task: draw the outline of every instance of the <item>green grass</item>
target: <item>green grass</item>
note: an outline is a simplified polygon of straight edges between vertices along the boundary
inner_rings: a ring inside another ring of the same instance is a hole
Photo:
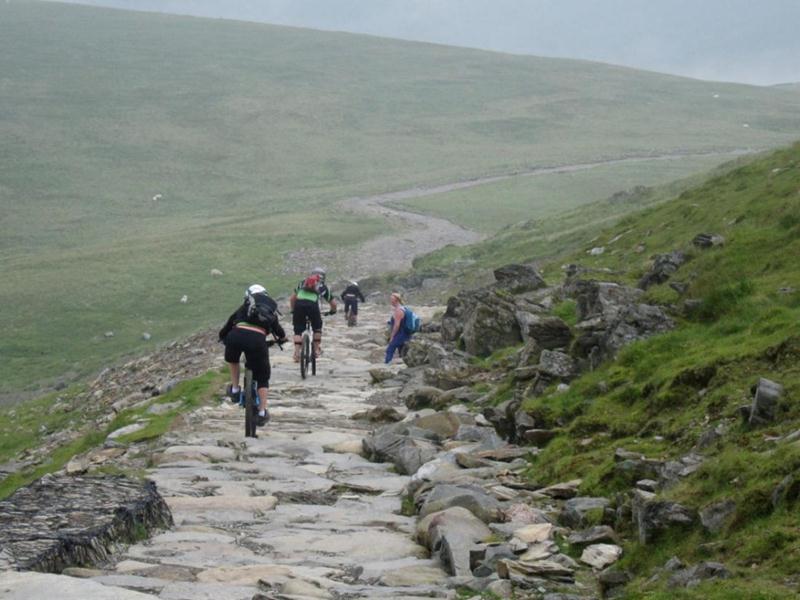
[[[94,429],[93,424],[108,408],[94,401],[87,400],[78,387],[56,397],[52,395],[3,409],[0,414],[0,462],[9,461],[43,445],[49,437],[65,431],[76,431],[72,440],[59,446],[38,463],[13,473],[0,481],[0,499],[7,497],[17,489],[65,466],[70,459],[102,445],[109,434],[122,427],[136,423],[145,423],[145,427],[137,432],[119,437],[117,441],[124,444],[134,444],[157,438],[167,432],[181,415],[211,401],[224,379],[223,373],[210,372],[197,378],[180,383],[167,393],[138,408],[121,411],[104,429]],[[134,471],[106,465],[96,471],[101,474],[141,474]],[[175,407],[157,416],[147,412],[153,404],[176,403]]]
[[[561,266],[570,262],[584,262],[582,255],[574,256],[576,249],[590,249],[613,224],[621,223],[615,234],[608,242],[611,252],[615,250],[613,246],[628,237],[634,230],[624,227],[627,217],[649,207],[669,201],[679,194],[701,184],[712,176],[726,173],[754,159],[742,158],[718,166],[709,173],[700,174],[654,187],[639,186],[627,191],[620,191],[601,201],[589,203],[578,208],[531,219],[510,225],[480,243],[462,247],[449,246],[414,260],[414,270],[419,273],[434,273],[441,272],[456,273],[462,285],[479,285],[486,282],[488,270],[500,265],[515,262],[535,262],[547,280],[555,283],[563,277]]]
[[[615,449],[624,448],[660,460],[674,459],[691,451],[702,433],[721,423],[727,431],[722,440],[704,451],[707,459],[698,471],[661,495],[697,509],[723,499],[736,502],[736,512],[719,534],[704,533],[698,526],[687,532],[666,535],[644,548],[630,542],[621,565],[638,576],[630,587],[630,598],[789,598],[797,595],[796,563],[800,556],[800,530],[797,526],[798,499],[790,496],[774,507],[770,496],[785,476],[800,474],[800,445],[777,443],[772,439],[800,430],[800,291],[800,263],[793,257],[800,256],[800,143],[686,190],[673,200],[631,216],[583,247],[603,246],[615,248],[598,257],[581,252],[563,260],[611,270],[617,280],[631,285],[646,271],[652,254],[681,248],[691,257],[671,279],[688,283],[687,297],[701,300],[700,308],[679,320],[676,330],[625,347],[615,360],[573,382],[568,391],[525,400],[523,406],[546,427],[560,428],[561,433],[532,460],[530,476],[543,484],[582,477],[582,494],[614,496],[631,488],[637,476],[617,470],[613,458]],[[729,581],[709,582],[688,591],[667,590],[664,578],[650,581],[653,572],[675,554],[690,565],[706,559],[725,563],[735,576]],[[775,423],[753,429],[743,424],[737,409],[751,400],[751,387],[761,376],[778,381],[786,388]],[[690,240],[700,231],[725,235],[725,245],[703,251],[692,247]],[[647,291],[651,300],[678,304],[680,297],[665,283]],[[623,231],[629,233],[614,245],[609,242]],[[645,256],[635,249],[642,243],[649,249]],[[556,311],[567,315],[570,307],[561,304]]]
[[[769,147],[787,142],[800,127],[794,91],[698,81],[585,62],[516,56],[431,45],[247,23],[130,12],[39,2],[0,3],[0,298],[0,329],[15,332],[0,341],[0,393],[12,393],[84,374],[107,362],[225,319],[244,286],[257,279],[279,294],[297,277],[286,273],[286,253],[303,248],[334,249],[375,236],[382,224],[336,211],[334,201],[346,197],[551,166],[637,156]],[[226,273],[216,281],[208,276],[214,267]],[[144,330],[154,335],[147,345],[139,339]],[[176,302],[185,293],[191,298],[186,306]]]

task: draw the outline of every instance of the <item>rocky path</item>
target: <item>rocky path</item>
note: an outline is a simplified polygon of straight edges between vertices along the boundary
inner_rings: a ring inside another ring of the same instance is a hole
[[[185,426],[162,439],[146,475],[156,481],[172,512],[175,527],[118,553],[100,572],[89,571],[85,586],[103,584],[103,591],[81,588],[74,597],[115,597],[113,589],[122,588],[168,599],[249,600],[261,592],[263,598],[406,598],[443,596],[445,574],[412,539],[416,519],[400,515],[400,492],[409,478],[395,474],[388,464],[371,463],[359,455],[366,425],[349,417],[365,408],[370,392],[368,371],[381,354],[383,307],[365,305],[358,328],[345,328],[340,318],[327,320],[325,354],[318,364],[318,375],[303,381],[289,351],[273,354],[272,421],[255,440],[243,437],[243,416],[239,407],[223,402],[199,410],[187,418]]]

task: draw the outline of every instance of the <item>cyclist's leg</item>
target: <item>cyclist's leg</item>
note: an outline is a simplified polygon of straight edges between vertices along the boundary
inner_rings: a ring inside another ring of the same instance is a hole
[[[253,372],[253,376],[257,384],[257,391],[259,398],[259,415],[263,416],[267,408],[269,382],[271,371],[268,349],[265,339],[258,339],[258,334],[256,334],[256,340],[252,341],[245,351],[247,361]]]
[[[299,362],[302,342],[302,334],[305,328],[306,316],[306,311],[302,301],[296,301],[292,317],[293,330],[294,334],[293,340],[294,342],[294,350],[293,359],[295,362]]]
[[[323,327],[322,317],[320,311],[319,304],[314,302],[310,309],[310,316],[313,334],[314,350],[316,357],[320,356],[321,352],[322,326]]]
[[[227,335],[225,342],[225,350],[224,359],[229,368],[231,382],[229,392],[231,395],[239,393],[239,388],[240,367],[239,362],[243,348],[241,344],[241,332],[234,330]]]

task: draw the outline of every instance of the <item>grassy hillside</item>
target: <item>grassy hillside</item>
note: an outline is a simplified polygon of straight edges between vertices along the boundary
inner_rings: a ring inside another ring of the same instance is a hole
[[[648,289],[649,301],[673,305],[678,327],[673,331],[626,347],[617,359],[574,381],[568,391],[525,399],[522,407],[535,415],[540,426],[557,429],[560,433],[533,461],[529,475],[542,485],[581,477],[583,494],[614,497],[634,483],[615,467],[614,452],[618,447],[655,459],[676,459],[694,450],[701,435],[720,426],[721,437],[702,451],[707,458],[698,471],[660,495],[698,510],[725,499],[735,502],[735,512],[719,533],[706,533],[699,525],[646,546],[627,542],[621,565],[636,576],[629,590],[631,598],[764,598],[796,598],[800,586],[796,566],[800,557],[800,530],[796,527],[800,500],[795,492],[775,492],[784,478],[800,476],[800,444],[780,438],[800,429],[800,262],[800,144],[796,144],[685,190],[673,199],[629,217],[584,243],[581,250],[546,267],[555,279],[560,263],[573,262],[614,273],[601,276],[633,285],[648,269],[654,254],[681,249],[691,257],[668,282]],[[686,591],[668,590],[664,577],[651,577],[673,555],[690,564],[705,560],[723,562],[733,574],[733,579],[712,581]],[[781,383],[785,390],[775,423],[753,429],[743,424],[737,409],[752,398],[751,388],[762,376]],[[724,235],[725,245],[704,250],[696,249],[690,241],[700,232]],[[557,311],[574,323],[574,304],[567,302]],[[689,286],[683,297],[668,285],[676,280]],[[684,312],[680,308],[686,298],[700,301],[698,307]],[[588,256],[584,250],[596,246],[606,247],[604,255]]]
[[[285,273],[284,252],[312,246],[335,247],[357,243],[380,230],[377,222],[336,215],[332,202],[340,197],[562,164],[678,152],[709,152],[783,144],[800,129],[800,113],[794,92],[696,81],[583,62],[513,56],[343,34],[34,2],[0,3],[0,275],[1,329],[14,332],[0,340],[0,392],[26,389],[66,373],[79,374],[138,347],[143,330],[159,342],[224,318],[245,284],[256,278],[281,292],[296,275]],[[211,280],[210,269],[221,269],[226,276]],[[191,298],[185,306],[176,301],[185,293]]]
[[[620,191],[640,186],[653,186],[666,184],[685,177],[689,173],[704,173],[720,163],[723,157],[716,154],[661,160],[635,161],[612,164],[587,165],[559,172],[536,172],[485,185],[397,202],[398,206],[417,212],[439,216],[483,233],[494,233],[506,226],[529,220],[547,220],[577,208],[600,201]]]
[[[533,217],[507,226],[480,243],[462,247],[450,246],[416,259],[413,270],[420,275],[434,275],[444,273],[455,275],[460,285],[479,285],[492,279],[490,270],[500,265],[515,262],[535,262],[550,280],[559,280],[562,275],[561,265],[574,261],[582,262],[583,254],[599,243],[599,235],[628,215],[670,200],[685,191],[700,185],[711,178],[731,171],[739,165],[750,163],[753,157],[741,157],[706,172],[652,187],[638,186],[614,193],[600,201],[590,202],[569,210],[559,212],[555,210],[538,212]],[[476,209],[480,206],[491,207],[500,203],[492,200],[495,190],[478,188],[473,191]],[[450,292],[446,288],[439,291],[444,301]],[[485,191],[489,192],[482,203],[476,202]],[[588,180],[579,181],[576,185],[587,186]]]

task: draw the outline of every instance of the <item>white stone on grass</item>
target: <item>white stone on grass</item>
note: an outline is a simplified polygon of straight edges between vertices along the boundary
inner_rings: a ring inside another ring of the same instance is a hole
[[[142,423],[134,423],[136,424],[129,425],[116,430],[110,433],[107,437],[107,439],[112,440],[117,439],[123,436],[129,435],[145,429],[146,424]]]

